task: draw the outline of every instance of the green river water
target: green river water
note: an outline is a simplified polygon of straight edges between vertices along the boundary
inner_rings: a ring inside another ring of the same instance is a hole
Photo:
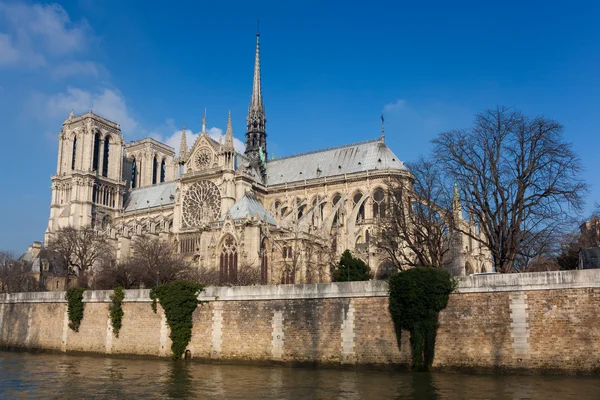
[[[0,352],[0,399],[166,399],[177,398],[200,399],[459,399],[467,400],[476,399],[600,399],[600,378],[555,376],[479,375],[448,373],[417,373],[386,371],[295,368],[276,366],[246,366],[205,364],[192,362],[151,359],[146,360],[55,354],[34,354],[15,352]]]

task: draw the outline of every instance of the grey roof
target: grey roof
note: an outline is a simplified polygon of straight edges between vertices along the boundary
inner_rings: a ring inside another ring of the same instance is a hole
[[[244,196],[235,203],[229,210],[230,217],[234,220],[243,219],[249,216],[258,215],[261,220],[276,226],[276,221],[266,210],[256,197],[253,192],[246,192]],[[225,216],[220,219],[224,220]]]
[[[152,186],[134,189],[127,196],[124,207],[126,212],[160,206],[174,203],[177,183],[175,182],[168,182]]]
[[[275,185],[290,182],[300,181],[322,177],[329,177],[380,169],[407,170],[403,162],[399,160],[381,139],[376,139],[363,142],[350,144],[271,160],[267,161],[267,185]]]

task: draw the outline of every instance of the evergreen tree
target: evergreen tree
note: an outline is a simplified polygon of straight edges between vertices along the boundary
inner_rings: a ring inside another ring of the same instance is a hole
[[[339,282],[348,281],[363,281],[371,279],[372,277],[370,270],[366,263],[359,258],[353,257],[349,250],[346,250],[342,255],[333,275],[333,281]]]

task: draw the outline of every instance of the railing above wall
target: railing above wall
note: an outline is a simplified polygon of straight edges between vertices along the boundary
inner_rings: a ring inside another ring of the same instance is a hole
[[[345,282],[310,284],[284,285],[270,285],[219,287],[208,287],[200,294],[199,299],[203,301],[240,301],[324,299],[329,298],[388,297],[388,284],[384,281],[363,281],[361,282]],[[500,292],[567,289],[600,288],[600,269],[587,270],[559,271],[512,274],[501,274],[477,275],[459,278],[456,293]],[[0,294],[0,303],[66,303],[65,292],[29,292],[24,293]],[[139,289],[137,290],[125,290],[124,302],[150,302],[150,289]],[[84,302],[110,302],[111,291],[89,291],[84,292]]]

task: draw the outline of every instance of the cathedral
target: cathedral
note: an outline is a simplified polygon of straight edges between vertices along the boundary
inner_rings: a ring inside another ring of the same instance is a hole
[[[261,88],[260,37],[257,33],[253,83],[247,118],[244,154],[235,151],[230,114],[224,140],[216,142],[206,133],[206,115],[203,120],[202,131],[190,147],[187,142],[184,127],[178,156],[172,148],[151,138],[125,143],[119,125],[91,112],[78,116],[73,113],[64,121],[59,137],[57,172],[52,178],[52,196],[49,221],[45,237],[46,242],[57,229],[67,226],[80,227],[92,225],[113,243],[116,260],[124,260],[130,255],[132,241],[143,235],[151,235],[172,242],[177,251],[189,258],[195,266],[219,271],[221,283],[234,282],[242,267],[259,271],[262,284],[327,282],[331,280],[331,268],[339,259],[342,252],[348,249],[367,263],[376,278],[389,273],[384,255],[368,239],[378,234],[378,221],[386,214],[388,186],[391,180],[410,180],[411,174],[400,159],[386,145],[383,134],[375,139],[285,157],[269,159],[267,140],[267,122]],[[489,255],[478,245],[469,244],[466,237],[456,244],[455,258],[460,275],[490,270]]]

